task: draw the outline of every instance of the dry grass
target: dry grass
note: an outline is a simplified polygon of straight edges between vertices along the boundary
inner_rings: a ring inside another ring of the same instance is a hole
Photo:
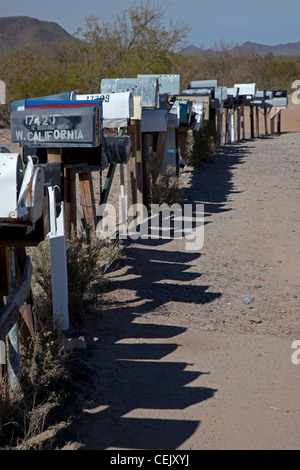
[[[34,274],[34,281],[32,285],[36,306],[35,316],[36,320],[34,337],[28,343],[20,344],[21,362],[20,387],[17,391],[10,390],[6,374],[0,384],[0,448],[27,449],[39,449],[52,448],[54,440],[53,433],[49,432],[49,425],[53,423],[53,414],[58,413],[58,423],[62,420],[68,411],[68,406],[73,409],[79,406],[76,401],[78,383],[83,381],[88,384],[90,375],[78,369],[78,360],[75,352],[66,353],[62,347],[64,336],[60,329],[53,327],[51,305],[51,272],[49,240],[45,240],[39,247],[30,250]],[[114,243],[106,240],[90,239],[88,244],[86,237],[82,235],[69,240],[67,249],[70,301],[70,323],[88,322],[88,315],[86,311],[86,306],[93,301],[93,294],[95,287],[98,294],[106,271],[121,254],[122,247],[118,242]]]

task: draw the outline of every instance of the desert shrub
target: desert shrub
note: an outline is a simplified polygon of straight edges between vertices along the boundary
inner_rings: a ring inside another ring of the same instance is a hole
[[[81,235],[73,235],[66,242],[69,304],[70,324],[79,320],[84,320],[84,309],[87,304],[94,301],[93,290],[93,286],[95,283],[99,285],[103,281],[105,272],[120,255],[122,250],[122,245],[118,240],[114,241],[105,239],[103,240],[82,233]],[[47,318],[52,322],[52,295],[51,274],[50,241],[47,239],[39,245],[32,254],[33,270],[36,293],[35,297],[38,307],[40,321],[44,325],[48,323]]]
[[[148,181],[149,187],[149,204],[158,204],[160,205],[164,203],[170,206],[175,203],[179,202],[181,197],[181,190],[179,184],[179,179],[176,174],[176,170],[173,166],[169,166],[163,176],[160,172],[156,161],[153,157],[149,162],[149,177]]]
[[[194,131],[192,135],[187,140],[187,144],[186,155],[185,159],[187,164],[198,167],[208,160],[213,155],[218,144],[218,137],[215,128],[214,124],[209,121],[207,125],[203,128],[198,131]]]

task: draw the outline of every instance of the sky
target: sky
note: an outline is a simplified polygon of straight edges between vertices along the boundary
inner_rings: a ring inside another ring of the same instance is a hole
[[[234,46],[249,41],[269,45],[283,44],[300,41],[300,0],[214,0],[210,1],[196,0],[163,0],[155,4],[162,4],[166,11],[164,16],[167,21],[170,17],[174,22],[180,21],[189,26],[190,30],[187,40],[187,44],[192,44],[198,47],[210,47],[217,46],[220,42]],[[112,22],[117,12],[125,9],[132,2],[125,0],[0,0],[0,17],[18,16],[23,15],[46,21],[52,21],[57,23],[72,35],[80,27],[84,28],[86,16],[95,15],[105,22]]]

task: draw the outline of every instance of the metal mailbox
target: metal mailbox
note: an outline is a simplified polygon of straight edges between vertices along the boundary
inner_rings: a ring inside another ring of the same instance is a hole
[[[227,99],[227,87],[219,87],[215,89],[214,98],[212,101],[211,105],[212,109],[217,109],[221,108],[223,104]]]
[[[239,88],[238,95],[240,97],[254,97],[256,92],[256,84],[254,83],[247,83],[243,84],[234,84],[234,87]]]
[[[136,77],[141,78],[153,78],[153,77],[158,79],[159,89],[159,100],[161,108],[167,107],[168,103],[168,99],[169,95],[176,95],[180,93],[180,74],[140,74]]]
[[[44,176],[43,172],[40,168],[34,167],[33,160],[29,157],[25,173],[23,170],[23,166],[20,154],[12,153],[2,154],[0,158],[0,178],[1,184],[0,195],[0,221],[1,225],[32,225],[42,216],[43,208],[44,186]]]
[[[42,169],[34,166],[33,161],[29,156],[25,172],[22,162],[20,154],[14,153],[1,153],[0,160],[0,246],[26,246],[35,245],[44,239],[49,230],[49,211],[47,194],[44,185],[44,173]]]
[[[86,105],[74,107],[59,107],[64,105],[55,102],[50,107],[49,102],[41,107],[34,107],[21,111],[13,111],[10,116],[11,126],[11,134],[12,142],[19,142],[24,147],[83,147],[96,147],[100,145],[100,129],[101,123],[99,106],[86,106]]]
[[[159,87],[159,93],[162,94],[167,94],[174,95],[179,94],[180,90],[180,74],[140,74],[136,77],[139,78],[153,78],[153,77],[158,79]]]
[[[287,90],[274,90],[273,93],[273,97],[276,98],[287,98]]]
[[[167,128],[168,115],[166,109],[143,109],[142,111],[141,132],[146,133],[165,132]]]
[[[168,122],[167,127],[170,128],[176,128],[180,126],[180,104],[178,99],[176,99],[173,104],[168,114]]]
[[[87,101],[92,102],[90,101],[101,100],[102,104],[102,119],[103,117],[102,127],[106,128],[127,127],[130,121],[134,114],[134,100],[132,92],[121,92],[119,93],[93,94],[84,94],[76,95],[76,100]]]
[[[265,101],[265,105],[268,107],[276,106],[277,107],[286,107],[288,104],[288,98],[286,97],[277,97],[279,98],[266,99]]]
[[[107,156],[107,160],[109,164],[123,164],[128,162],[132,155],[132,145],[130,136],[105,136],[104,139],[104,151]]]
[[[183,126],[189,126],[191,121],[192,113],[192,108],[193,104],[192,101],[186,100],[179,100],[180,110],[180,125]]]
[[[188,88],[191,89],[208,89],[212,91],[214,93],[218,86],[218,84],[217,79],[214,79],[210,80],[203,80],[191,81],[191,82]]]
[[[25,109],[26,102],[28,101],[32,102],[33,101],[42,101],[40,100],[55,101],[74,100],[75,98],[75,92],[73,91],[71,92],[67,92],[59,94],[51,95],[49,95],[41,97],[32,98],[29,100],[24,100],[12,101],[10,105],[10,112],[17,111],[21,111]]]
[[[130,91],[136,96],[141,96],[142,98],[143,108],[159,108],[159,85],[158,78],[153,76],[149,77],[131,78],[103,79],[102,78],[101,85],[101,94],[105,94],[121,92],[126,92]]]

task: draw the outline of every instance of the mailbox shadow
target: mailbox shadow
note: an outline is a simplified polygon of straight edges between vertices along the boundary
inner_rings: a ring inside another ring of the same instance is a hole
[[[103,303],[100,321],[102,328],[94,356],[96,392],[93,396],[90,409],[86,410],[77,426],[72,427],[84,449],[90,450],[113,449],[176,449],[184,444],[201,426],[200,415],[192,419],[185,418],[187,408],[213,397],[218,390],[201,386],[201,376],[211,371],[192,370],[187,362],[170,360],[180,346],[180,338],[187,329],[181,326],[143,322],[143,314],[159,309],[160,316],[169,302],[179,302],[182,309],[196,303],[202,305],[220,297],[221,293],[209,292],[210,286],[201,284],[202,273],[192,267],[199,265],[200,252],[179,251],[167,240],[139,239],[133,243],[127,242],[124,259],[120,261],[118,271],[110,273],[113,288],[125,293],[123,300],[120,295],[115,299]],[[206,164],[203,168],[193,171],[190,189],[186,188],[183,203],[204,203],[207,215],[228,210],[225,206],[228,195],[235,191],[231,170],[242,163],[249,147],[232,145],[220,150],[216,162]]]
[[[97,395],[93,402],[92,408],[86,411],[83,418],[83,433],[79,433],[80,441],[86,450],[122,449],[176,449],[182,444],[196,431],[200,424],[200,419],[184,419],[184,410],[190,406],[211,398],[217,390],[198,386],[189,385],[201,376],[204,372],[185,370],[190,365],[185,362],[171,362],[168,358],[179,346],[180,336],[186,328],[156,324],[134,324],[127,315],[120,325],[109,330],[102,341],[97,344],[97,354],[101,360],[101,367],[98,373]],[[141,343],[121,343],[126,338],[138,338]],[[152,338],[156,343],[149,343]]]
[[[243,192],[235,189],[232,179],[233,175],[233,171],[239,171],[239,167],[242,165],[250,150],[253,146],[250,144],[240,145],[242,144],[230,144],[232,145],[221,146],[218,151],[215,157],[214,157],[197,170],[192,172],[192,176],[190,186],[185,190],[183,203],[203,203],[205,211],[205,219],[215,213],[227,212],[232,210],[228,205],[227,200],[230,194]]]

